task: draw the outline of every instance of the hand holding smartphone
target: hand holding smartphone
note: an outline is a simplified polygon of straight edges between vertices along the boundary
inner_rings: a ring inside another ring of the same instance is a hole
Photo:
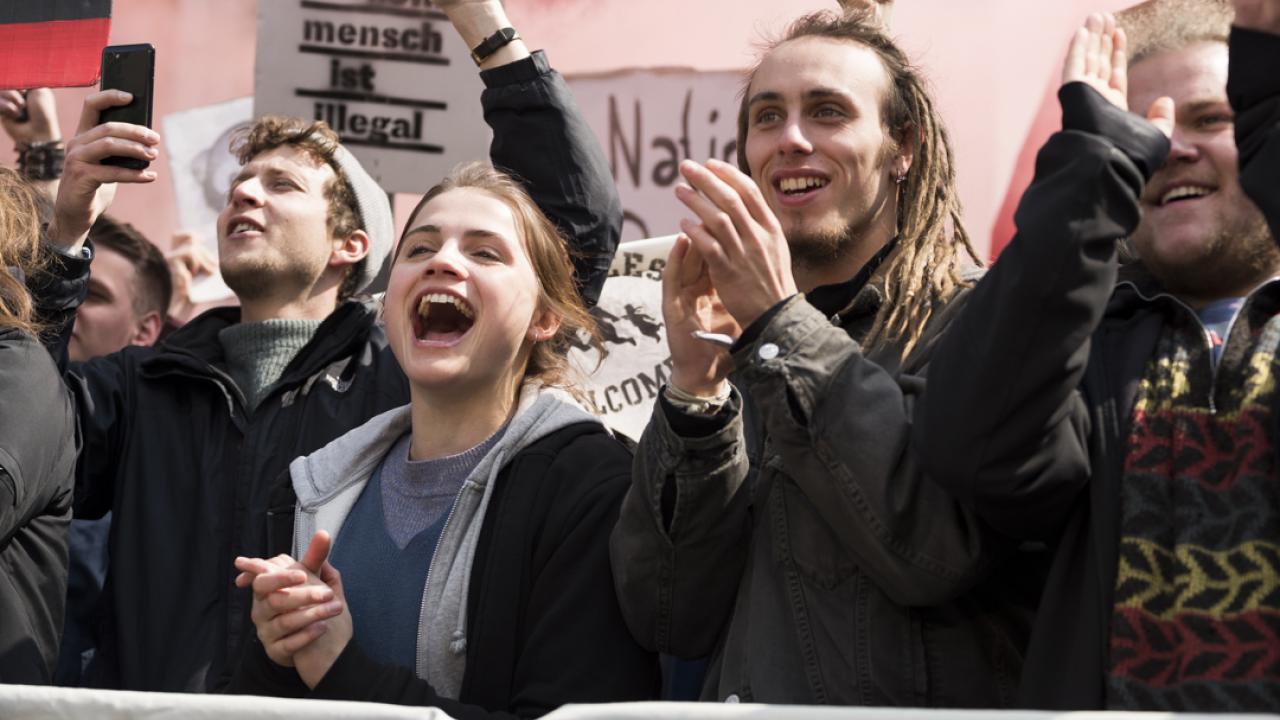
[[[102,57],[100,90],[114,89],[126,91],[132,95],[132,101],[127,105],[108,108],[99,113],[99,124],[110,122],[121,122],[151,127],[155,55],[154,47],[150,43],[112,46],[104,48]],[[101,164],[141,170],[150,166],[148,161],[136,158],[114,156],[102,159]]]

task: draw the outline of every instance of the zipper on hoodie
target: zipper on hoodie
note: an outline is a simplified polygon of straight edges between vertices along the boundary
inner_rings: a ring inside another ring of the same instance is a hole
[[[295,518],[294,527],[294,542],[293,549],[297,550],[302,548],[302,524]],[[299,506],[298,511],[301,513],[308,513]],[[332,544],[329,552],[332,553]]]
[[[447,514],[429,564],[420,601],[419,617],[421,622],[425,614],[427,599],[441,542],[443,541],[450,526],[457,507],[468,480],[456,494]],[[421,664],[425,651],[422,643],[426,629],[421,627],[417,631],[416,650],[416,664]]]

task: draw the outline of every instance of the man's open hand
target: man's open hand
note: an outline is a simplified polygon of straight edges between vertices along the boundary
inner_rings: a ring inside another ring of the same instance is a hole
[[[1090,15],[1072,38],[1063,68],[1062,83],[1081,82],[1087,84],[1118,108],[1128,111],[1127,84],[1127,40],[1124,30],[1117,25],[1114,15],[1110,13],[1096,13]],[[1160,97],[1147,109],[1146,118],[1167,137],[1172,135],[1175,120],[1173,100],[1168,97]]]
[[[741,334],[741,328],[725,308],[712,284],[706,264],[687,236],[681,235],[672,247],[662,278],[664,322],[672,361],[671,383],[680,390],[701,397],[714,397],[723,394],[725,380],[732,367],[732,361],[727,349],[693,336],[694,331],[722,334],[735,339]]]
[[[679,169],[688,184],[677,184],[676,197],[697,216],[697,220],[681,220],[681,228],[706,264],[711,283],[723,305],[744,329],[770,308],[797,292],[792,270],[788,244],[778,221],[753,180],[735,167],[724,162],[710,159],[705,165],[685,159]]]
[[[1115,106],[1128,111],[1127,88],[1127,39],[1124,30],[1117,26],[1115,17],[1110,13],[1094,13],[1089,16],[1073,37],[1063,66],[1062,83],[1082,82],[1090,86]]]

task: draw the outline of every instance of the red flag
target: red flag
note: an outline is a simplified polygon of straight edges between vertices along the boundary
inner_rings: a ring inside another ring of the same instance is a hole
[[[99,75],[102,49],[107,45],[110,26],[111,0],[3,0],[0,4],[0,88],[16,89],[42,87],[86,86],[96,83]]]

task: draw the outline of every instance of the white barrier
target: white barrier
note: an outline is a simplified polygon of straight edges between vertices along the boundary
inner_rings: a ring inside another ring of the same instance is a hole
[[[368,703],[338,702],[239,696],[128,692],[42,687],[38,686],[0,686],[0,718],[7,720],[123,720],[143,717],[149,720],[210,720],[232,717],[242,720],[332,720],[344,719],[393,720],[412,718],[419,720],[444,720],[450,716],[434,708],[407,707]],[[549,720],[644,720],[655,717],[676,720],[836,720],[1076,720],[1152,720],[1162,718],[1185,720],[1242,720],[1280,717],[1276,715],[997,711],[754,705],[750,704],[672,703],[653,702],[566,706],[546,716]]]
[[[1280,715],[1144,713],[1114,712],[1055,712],[1012,710],[940,710],[916,708],[889,708],[738,704],[648,702],[602,705],[567,706],[546,716],[550,720],[639,720],[653,718],[669,720],[986,720],[1156,720],[1164,718],[1180,720],[1236,720],[1276,718]]]
[[[356,718],[372,720],[448,720],[449,716],[440,710],[367,703],[318,701],[244,696],[133,692],[12,685],[0,685],[0,717],[4,720],[131,720],[136,717],[151,720],[221,720],[228,717],[243,720],[341,720]]]

